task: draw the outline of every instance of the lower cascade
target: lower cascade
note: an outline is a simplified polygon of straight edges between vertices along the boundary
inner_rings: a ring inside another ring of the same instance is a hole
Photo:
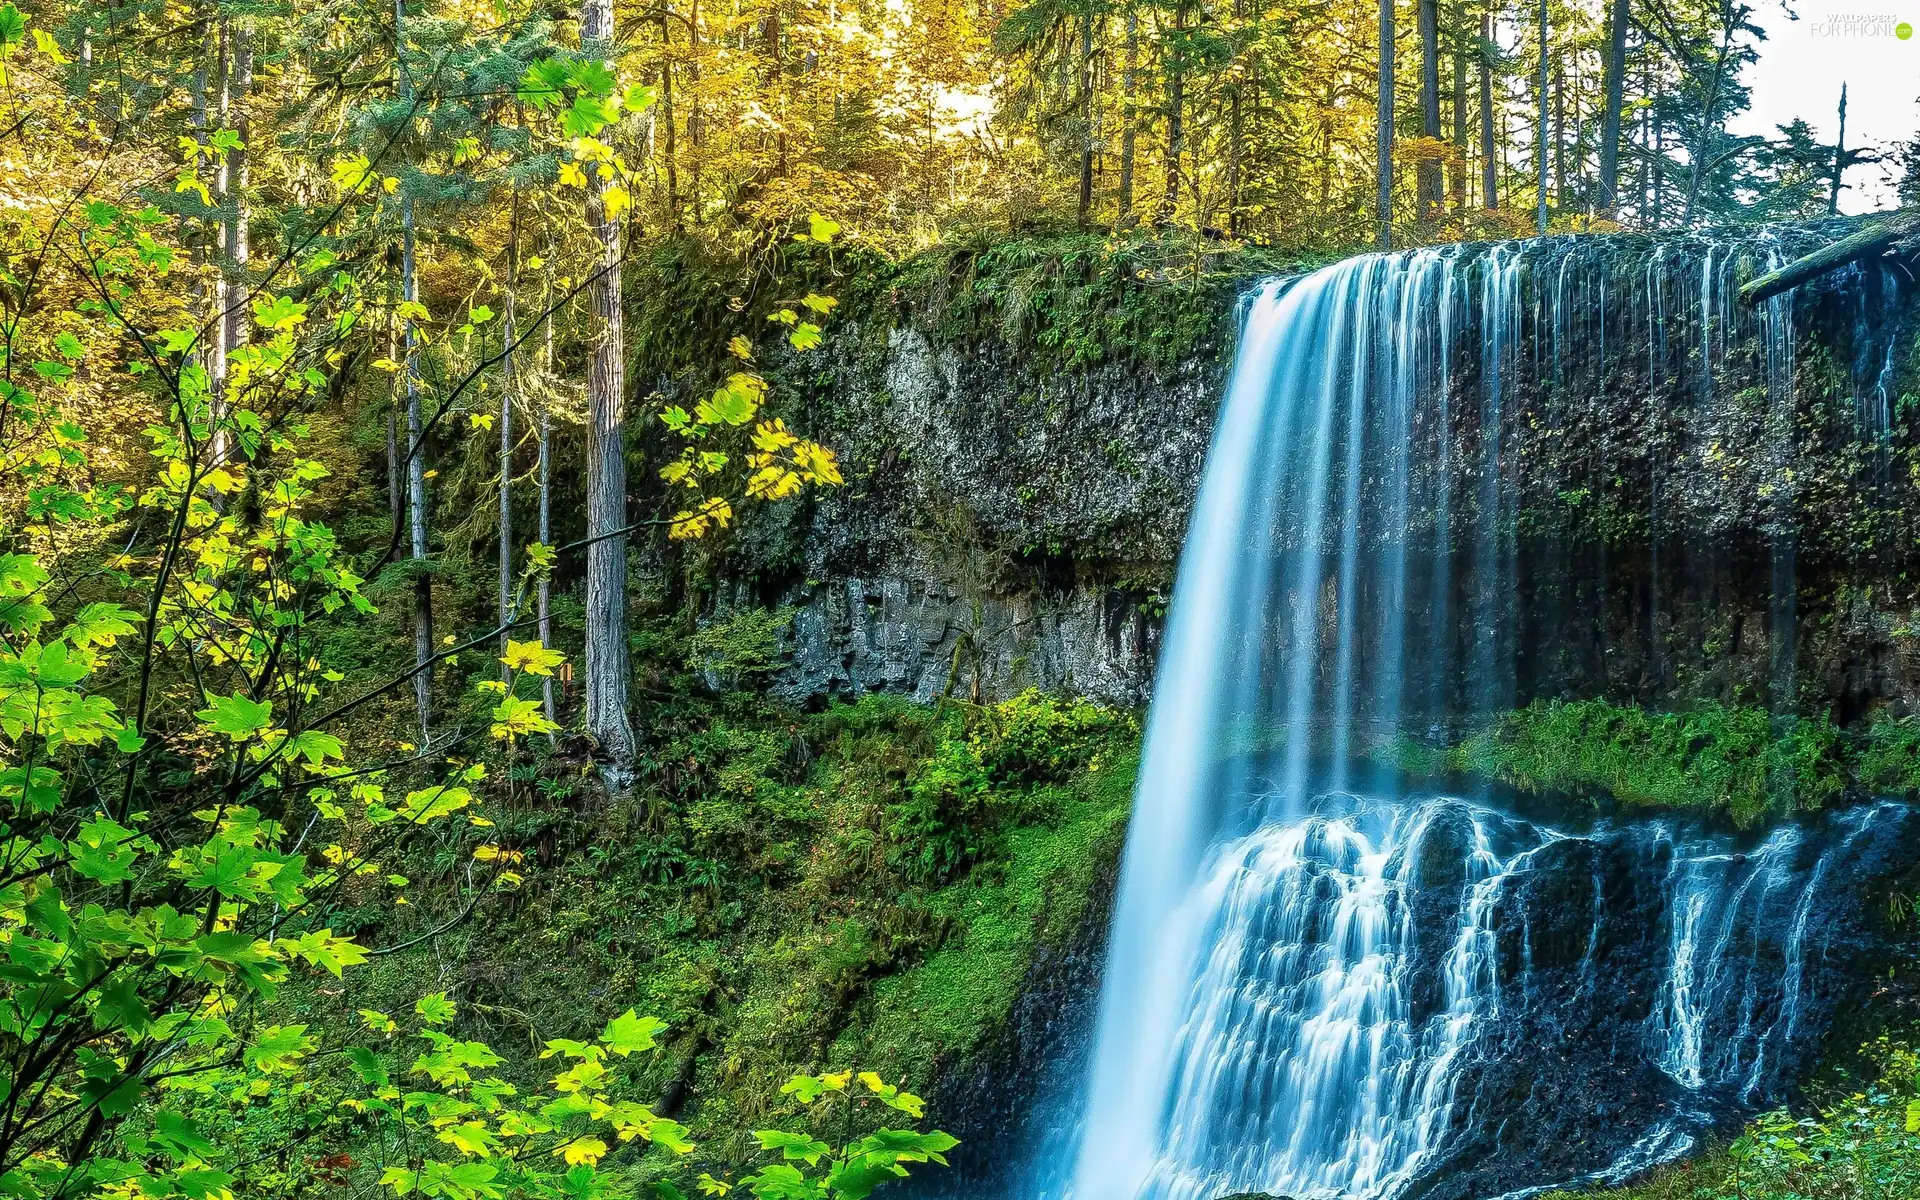
[[[1798,523],[1791,466],[1795,293],[1746,310],[1732,301],[1739,281],[1798,252],[1778,236],[1734,244],[1702,238],[1648,245],[1581,238],[1367,256],[1263,288],[1252,300],[1177,574],[1093,1026],[1062,1076],[1017,1193],[1054,1200],[1208,1200],[1243,1192],[1316,1200],[1470,1200],[1618,1177],[1681,1154],[1730,1116],[1782,1098],[1830,1025],[1870,876],[1912,832],[1904,806],[1860,803],[1744,837],[1677,819],[1535,817],[1482,787],[1417,785],[1399,770],[1406,748],[1456,741],[1490,717],[1556,691],[1570,661],[1592,659],[1593,604],[1551,538],[1529,533],[1552,498],[1584,495],[1577,445],[1608,430],[1552,430],[1561,396],[1620,393],[1658,441],[1632,524],[1656,580],[1719,569],[1738,554],[1769,587],[1765,689],[1778,714],[1793,711]],[[1687,472],[1720,463],[1737,435],[1742,468],[1783,480],[1714,547],[1687,536]],[[1887,434],[1883,371],[1902,308],[1891,300],[1858,308],[1853,429],[1865,479]],[[1514,451],[1523,425],[1533,444],[1565,446],[1564,462]],[[1851,269],[1862,294],[1893,295],[1870,265]]]
[[[1658,822],[1570,833],[1453,797],[1390,801],[1330,793],[1303,819],[1265,824],[1214,849],[1189,902],[1202,950],[1173,1047],[1164,1129],[1138,1194],[1177,1200],[1209,1200],[1240,1191],[1307,1197],[1403,1195],[1424,1174],[1450,1165],[1459,1176],[1442,1193],[1494,1194],[1458,1186],[1474,1172],[1473,1110],[1501,1106],[1506,1114],[1553,1121],[1548,1104],[1605,1107],[1610,1096],[1635,1129],[1592,1176],[1619,1176],[1689,1149],[1718,1104],[1763,1096],[1802,1059],[1798,1023],[1827,985],[1807,972],[1828,953],[1842,907],[1826,892],[1836,865],[1857,864],[1862,839],[1899,832],[1907,810],[1891,804],[1848,810],[1817,834],[1787,826],[1744,851],[1723,837],[1685,834]],[[1516,1084],[1527,1098],[1510,1107]]]

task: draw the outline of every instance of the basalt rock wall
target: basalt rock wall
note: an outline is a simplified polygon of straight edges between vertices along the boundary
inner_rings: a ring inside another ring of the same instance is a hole
[[[1475,527],[1496,529],[1513,606],[1504,633],[1517,705],[1536,697],[1598,696],[1665,707],[1701,698],[1830,712],[1843,722],[1920,705],[1920,614],[1915,588],[1920,512],[1913,284],[1895,262],[1849,268],[1754,311],[1736,303],[1738,283],[1845,230],[1834,225],[1754,234],[1564,238],[1494,247],[1445,248],[1458,284],[1411,320],[1435,321],[1444,304],[1458,333],[1447,378],[1422,403],[1446,406],[1461,473],[1456,523],[1472,508],[1476,472],[1496,461],[1513,509]],[[1136,331],[1160,310],[1189,329],[1175,354],[1143,354],[1137,338],[1064,354],[1013,309],[1055,283],[1000,291],[965,324],[947,318],[962,267],[877,289],[816,357],[775,368],[848,465],[848,483],[808,509],[752,522],[743,558],[713,608],[788,603],[795,611],[776,691],[798,701],[876,691],[995,699],[1031,686],[1135,706],[1150,698],[1160,622],[1232,357],[1240,313],[1262,265],[1218,254],[1196,275],[1120,280]],[[1491,417],[1480,403],[1489,370],[1504,374],[1504,407]],[[1495,314],[1487,279],[1500,271],[1508,291]],[[1491,439],[1498,453],[1475,463],[1471,446]]]

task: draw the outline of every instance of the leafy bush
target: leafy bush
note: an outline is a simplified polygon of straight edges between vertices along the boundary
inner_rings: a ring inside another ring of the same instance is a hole
[[[896,844],[894,863],[910,878],[920,882],[951,877],[979,857],[989,841],[1008,819],[1017,815],[1032,789],[1062,784],[1092,767],[1103,753],[1137,735],[1137,725],[1129,716],[1083,700],[1064,700],[1030,689],[1015,698],[946,720],[939,745],[909,783],[905,797],[894,809],[889,835]]]
[[[968,741],[974,757],[992,781],[1001,785],[1026,786],[1062,783],[1087,769],[1101,751],[1137,735],[1137,726],[1129,716],[1084,700],[1066,700],[1030,688],[1014,698],[985,710],[970,732]]]
[[[776,609],[746,608],[701,628],[688,639],[688,665],[725,689],[730,690],[757,684],[779,669],[782,661],[781,643],[796,613],[790,605]]]

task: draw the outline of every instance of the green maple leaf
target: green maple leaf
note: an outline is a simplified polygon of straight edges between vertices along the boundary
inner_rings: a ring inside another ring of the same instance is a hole
[[[119,637],[131,635],[139,618],[137,614],[114,603],[101,602],[87,604],[74,616],[62,636],[76,647],[102,646],[110,648]]]
[[[307,1025],[302,1025],[268,1026],[245,1052],[244,1058],[248,1067],[265,1072],[291,1069],[315,1044],[306,1035]]]
[[[416,1002],[415,1011],[427,1024],[434,1025],[446,1024],[452,1021],[456,1013],[456,1005],[446,997],[445,993],[441,992],[423,996]]]
[[[26,19],[14,3],[9,2],[0,7],[0,48],[10,49],[23,43],[26,29]]]
[[[268,296],[254,302],[253,309],[257,321],[265,328],[278,331],[290,330],[306,320],[307,305],[295,301],[288,297]]]
[[[320,768],[328,758],[339,759],[344,757],[344,746],[341,740],[333,735],[307,730],[296,736],[289,745],[289,753],[296,757],[304,757],[311,768]]]
[[[220,1170],[203,1167],[179,1172],[174,1178],[179,1190],[191,1200],[212,1200],[231,1195],[230,1188],[235,1181],[235,1176]]]
[[[616,82],[615,74],[605,62],[591,59],[577,59],[566,67],[566,80],[586,94],[598,97],[610,96]]]
[[[516,94],[520,101],[542,111],[559,103],[563,97],[562,90],[568,82],[567,64],[555,59],[547,58],[531,63],[524,74]]]
[[[600,1040],[615,1055],[624,1056],[653,1049],[656,1044],[656,1036],[667,1028],[666,1023],[652,1016],[640,1017],[633,1008],[609,1022]]]
[[[198,711],[195,715],[215,732],[222,733],[237,741],[254,737],[271,726],[271,702],[255,702],[241,693],[230,696],[213,698],[210,708]]]
[[[817,1165],[820,1160],[831,1152],[831,1146],[809,1135],[792,1133],[780,1130],[755,1130],[754,1134],[762,1149],[779,1150],[786,1161],[803,1161],[810,1166]]]
[[[769,1165],[756,1174],[743,1180],[741,1184],[760,1200],[816,1200],[824,1194],[818,1185],[802,1174],[799,1169],[784,1163]]]

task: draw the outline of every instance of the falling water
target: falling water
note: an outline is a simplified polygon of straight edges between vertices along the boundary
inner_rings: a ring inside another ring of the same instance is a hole
[[[1408,794],[1390,765],[1397,746],[1451,735],[1527,699],[1523,679],[1567,644],[1592,603],[1527,562],[1520,543],[1547,504],[1596,504],[1592,463],[1612,428],[1571,429],[1525,461],[1513,451],[1520,425],[1559,421],[1563,398],[1639,393],[1654,466],[1646,530],[1679,527],[1687,495],[1656,483],[1725,451],[1714,438],[1688,431],[1740,414],[1749,379],[1763,386],[1766,468],[1780,470],[1791,456],[1793,300],[1748,313],[1733,300],[1741,278],[1793,247],[1694,240],[1646,244],[1567,239],[1366,256],[1262,289],[1251,301],[1177,577],[1120,884],[1071,1177],[1038,1190],[1085,1199],[1207,1200],[1235,1191],[1378,1200],[1396,1196],[1445,1162],[1473,1162],[1462,1142],[1464,1091],[1486,1088],[1558,1004],[1598,1004],[1621,928],[1666,930],[1659,978],[1646,981],[1639,1035],[1619,1039],[1620,1071],[1673,1090],[1672,1114],[1615,1130],[1612,1165],[1620,1168],[1685,1150],[1692,1094],[1751,1102],[1776,1088],[1809,985],[1809,944],[1827,935],[1816,894],[1830,874],[1825,849],[1794,826],[1745,851],[1722,836],[1643,825],[1564,832],[1506,815],[1491,799]],[[1782,711],[1792,705],[1793,494],[1788,489],[1765,522],[1773,564],[1772,689]],[[1575,962],[1537,879],[1575,864],[1590,879]],[[1660,884],[1633,910],[1600,877],[1622,863]],[[1610,337],[1645,360],[1638,385],[1605,350]],[[1527,594],[1567,627],[1522,614]],[[1763,946],[1789,968],[1761,967]]]

